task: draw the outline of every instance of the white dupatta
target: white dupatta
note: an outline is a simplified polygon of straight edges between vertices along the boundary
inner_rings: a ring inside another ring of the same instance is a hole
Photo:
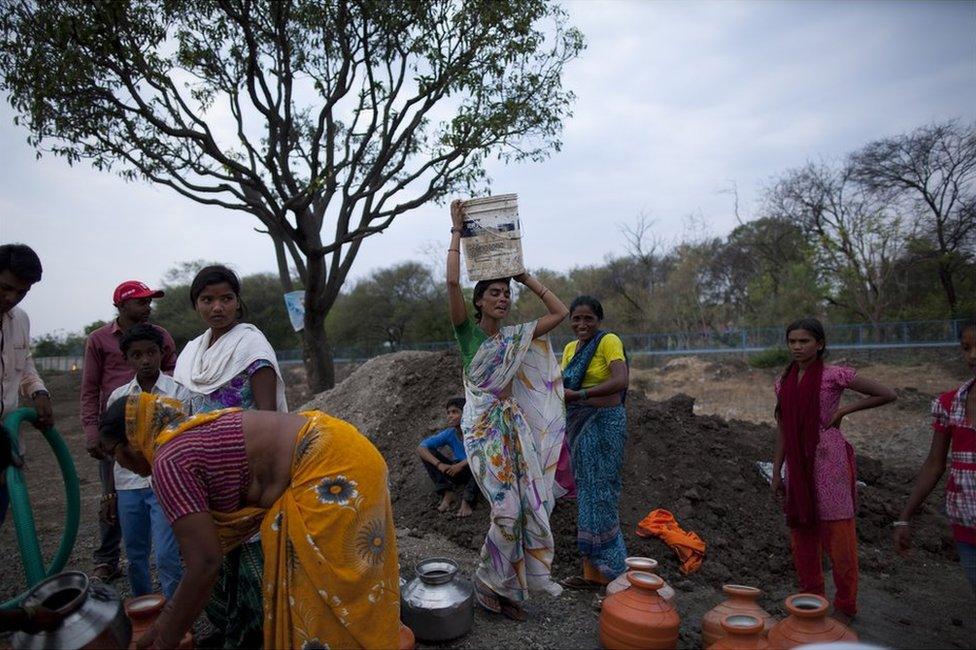
[[[223,386],[257,360],[264,359],[270,361],[277,376],[276,389],[276,411],[287,412],[287,406],[283,380],[274,350],[261,331],[249,323],[239,323],[211,344],[211,330],[207,329],[202,335],[188,342],[178,357],[173,376],[175,380],[195,393],[209,395]]]

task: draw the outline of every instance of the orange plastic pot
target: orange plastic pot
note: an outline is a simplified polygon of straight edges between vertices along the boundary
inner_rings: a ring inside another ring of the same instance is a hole
[[[631,587],[608,596],[603,603],[599,620],[600,644],[608,650],[662,650],[676,648],[679,634],[680,618],[675,609],[657,593],[665,583],[660,577],[647,572],[631,571],[626,574]]]
[[[415,636],[412,630],[407,626],[400,622],[398,641],[398,650],[414,650],[415,646]]]
[[[633,556],[625,559],[625,563],[628,571],[641,571],[651,573],[657,575],[658,562],[652,558],[639,556]],[[607,585],[606,592],[608,595],[616,593],[630,587],[630,583],[627,578],[627,570]],[[675,593],[674,589],[665,581],[664,585],[657,593],[667,601],[673,604]]]
[[[708,646],[709,650],[768,650],[770,646],[764,635],[765,631],[763,619],[747,614],[733,614],[725,617],[721,623],[723,630],[726,635],[710,646]]]
[[[768,641],[772,648],[785,650],[813,643],[857,642],[859,638],[852,630],[838,621],[828,616],[829,603],[819,595],[803,593],[790,596],[786,599],[785,604],[789,616],[772,627],[768,634]]]
[[[758,604],[758,599],[763,592],[758,588],[742,585],[729,585],[721,587],[727,598],[705,614],[702,620],[702,641],[703,647],[708,648],[726,635],[722,622],[726,617],[737,614],[749,615],[758,619],[764,623],[763,632],[764,636],[772,626],[776,623],[775,619]]]
[[[124,610],[132,625],[132,633],[130,649],[135,649],[137,641],[153,624],[161,613],[166,601],[165,595],[157,594],[149,594],[128,599],[124,603]],[[194,646],[191,632],[186,632],[178,647],[181,650],[191,650]]]

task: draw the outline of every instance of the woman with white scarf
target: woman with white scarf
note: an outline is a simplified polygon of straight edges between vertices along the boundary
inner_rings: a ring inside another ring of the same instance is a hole
[[[202,268],[191,283],[190,292],[191,303],[209,329],[188,343],[177,358],[174,379],[193,392],[186,409],[194,414],[233,407],[261,410],[287,411],[283,381],[274,350],[261,331],[253,325],[241,322],[244,312],[240,281],[233,271],[221,264]],[[223,647],[260,647],[262,640],[262,598],[261,587],[263,559],[259,537],[255,536],[232,554],[225,557],[218,582],[206,610],[208,617],[223,638]]]

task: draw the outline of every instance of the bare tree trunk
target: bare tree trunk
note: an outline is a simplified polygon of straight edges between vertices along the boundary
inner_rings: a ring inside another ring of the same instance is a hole
[[[949,312],[951,317],[957,316],[957,299],[952,272],[948,265],[943,259],[938,264],[938,270],[939,280],[945,292],[949,308]]]
[[[335,367],[330,343],[324,325],[325,317],[314,312],[306,311],[304,334],[303,339],[305,363],[308,387],[315,394],[333,388],[335,384]]]
[[[303,338],[308,387],[315,394],[332,388],[335,383],[335,372],[331,349],[325,328],[325,322],[331,303],[328,299],[328,286],[324,255],[308,255],[305,294],[305,314]]]

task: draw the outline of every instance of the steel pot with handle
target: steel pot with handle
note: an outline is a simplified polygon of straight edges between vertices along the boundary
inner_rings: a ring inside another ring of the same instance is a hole
[[[457,563],[451,559],[434,557],[423,560],[416,565],[416,577],[401,589],[401,621],[413,631],[416,638],[429,641],[445,641],[459,637],[469,632],[473,625],[474,615],[474,589],[469,581],[458,575],[459,569]]]
[[[23,606],[42,606],[56,612],[63,620],[54,631],[31,634],[19,632],[11,636],[11,646],[16,649],[32,649],[127,648],[131,639],[131,625],[124,612],[121,600],[117,592],[107,584],[90,581],[86,574],[74,570],[55,575],[39,583],[27,592],[22,602]]]

